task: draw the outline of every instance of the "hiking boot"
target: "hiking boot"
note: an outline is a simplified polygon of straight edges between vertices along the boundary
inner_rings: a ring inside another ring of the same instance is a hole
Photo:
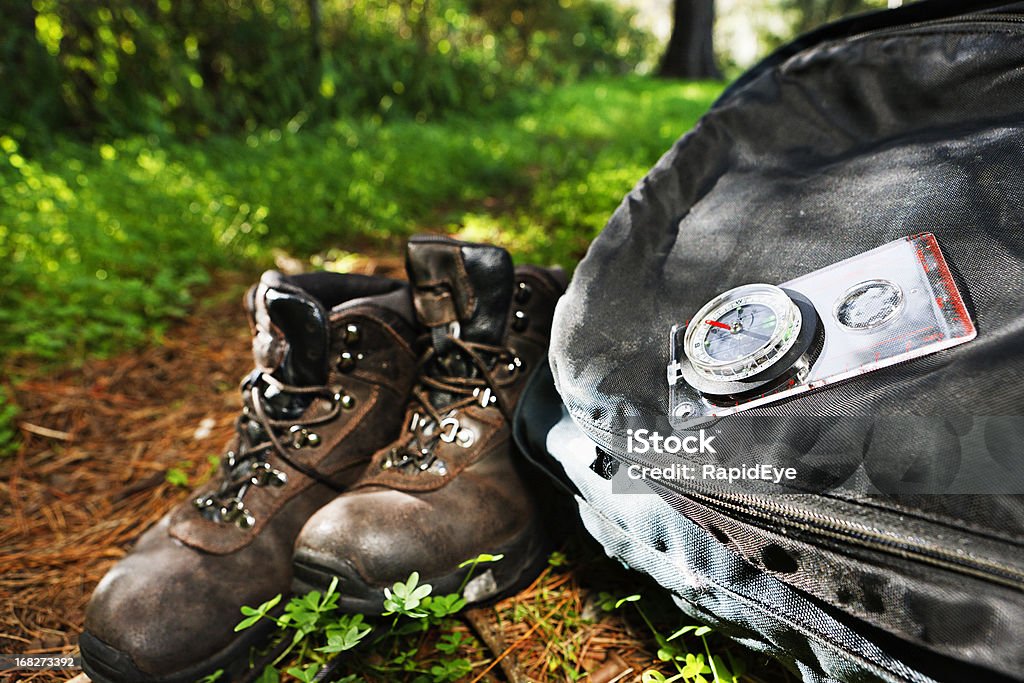
[[[463,243],[444,238],[414,238],[408,245],[407,265],[418,320],[430,330],[430,342],[405,415],[404,434],[377,453],[363,478],[349,491],[322,508],[305,525],[296,543],[294,591],[326,588],[334,577],[339,578],[340,606],[345,611],[380,613],[385,588],[417,571],[437,594],[457,593],[469,570],[460,564],[483,553],[504,554],[504,559],[475,570],[463,593],[469,602],[482,602],[512,592],[534,578],[546,562],[547,547],[537,510],[518,467],[519,456],[511,438],[511,415],[531,373],[546,357],[554,305],[565,286],[562,272],[527,266],[514,269],[508,252],[496,246]]]
[[[243,605],[256,606],[290,589],[294,540],[308,517],[362,475],[373,453],[398,436],[417,365],[417,328],[407,284],[392,279],[329,273],[286,276],[270,270],[246,295],[245,303],[252,331],[255,369],[241,384],[243,406],[233,441],[222,458],[222,476],[170,512],[140,538],[135,548],[100,581],[86,610],[85,630],[80,639],[84,669],[94,682],[190,682],[223,668],[227,675],[217,680],[245,680],[250,647],[264,644],[271,626],[234,632]]]

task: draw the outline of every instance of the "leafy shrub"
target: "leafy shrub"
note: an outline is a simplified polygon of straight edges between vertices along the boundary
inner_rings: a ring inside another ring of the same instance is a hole
[[[622,75],[632,72],[637,67],[650,66],[646,63],[652,56],[652,37],[633,25],[634,12],[621,10],[610,3],[590,0],[470,0],[469,6],[472,13],[481,16],[492,30],[502,36],[513,61],[520,65],[520,79],[539,82],[557,82],[598,75]]]
[[[422,655],[424,641],[431,629],[454,626],[453,617],[468,605],[461,593],[479,564],[502,561],[503,556],[483,554],[459,565],[469,570],[457,592],[446,595],[434,595],[431,584],[421,584],[418,572],[384,590],[384,610],[380,615],[338,614],[338,579],[334,578],[325,592],[315,591],[288,599],[281,616],[274,616],[283,596],[278,595],[256,607],[241,606],[243,618],[235,627],[235,631],[245,630],[264,620],[272,622],[279,629],[275,640],[283,645],[278,655],[262,668],[256,683],[278,683],[282,670],[289,676],[308,683],[324,673],[339,654],[357,649],[377,653],[373,662],[360,659],[345,662],[349,674],[338,680],[345,683],[365,680],[363,676],[370,673],[385,680],[410,679],[433,683],[447,683],[462,680],[473,670],[469,660],[453,657],[464,644],[472,640],[460,631],[450,631],[436,640],[433,657]],[[202,680],[210,683],[218,679],[222,673],[218,672]]]
[[[66,144],[40,162],[20,156],[16,142],[0,136],[0,255],[9,266],[0,271],[0,348],[27,350],[30,354],[50,358],[73,358],[85,351],[102,351],[142,340],[166,318],[182,314],[190,301],[189,288],[208,281],[210,268],[223,264],[232,254],[236,232],[260,228],[261,209],[241,202],[223,185],[201,175],[202,170],[173,163],[161,149],[151,149],[138,141],[89,149]]]
[[[192,2],[114,0],[98,4],[67,0],[36,0],[15,4],[0,25],[0,75],[0,120],[15,139],[50,142],[54,130],[80,137],[122,137],[136,133],[204,137],[216,132],[235,132],[363,113],[425,117],[443,112],[476,111],[521,86],[532,88],[588,73],[627,72],[643,58],[650,39],[630,25],[628,16],[599,0],[566,0],[563,4],[535,1],[503,18],[483,4],[473,13],[462,0],[265,0],[244,3],[203,0]]]

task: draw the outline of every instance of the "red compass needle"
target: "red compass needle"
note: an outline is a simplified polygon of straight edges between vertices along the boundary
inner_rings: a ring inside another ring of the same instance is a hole
[[[705,320],[706,324],[710,325],[717,328],[731,331],[731,326],[727,324],[718,321],[710,320]]]

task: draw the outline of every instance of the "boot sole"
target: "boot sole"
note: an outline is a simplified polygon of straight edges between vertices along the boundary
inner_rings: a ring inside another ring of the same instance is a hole
[[[252,656],[253,668],[249,667],[251,651],[268,645],[275,629],[274,623],[263,622],[243,632],[225,648],[206,659],[169,675],[155,675],[144,672],[138,668],[130,655],[109,644],[86,631],[80,635],[79,644],[83,669],[93,683],[192,683],[219,670],[224,672],[218,683],[248,683],[256,679],[263,669],[286,643],[265,654]]]
[[[543,532],[532,525],[508,543],[487,552],[504,555],[503,559],[494,563],[477,564],[463,592],[468,604],[477,606],[491,604],[517,593],[530,585],[547,564],[550,544]],[[293,563],[293,594],[302,595],[314,590],[325,592],[334,578],[338,578],[339,608],[344,613],[358,613],[370,616],[381,614],[385,597],[384,588],[391,588],[391,583],[379,586],[368,583],[348,561],[343,560],[336,566],[328,567],[318,563],[297,559]],[[444,595],[458,592],[470,570],[468,567],[435,576],[421,577],[420,583],[433,586],[432,595]]]

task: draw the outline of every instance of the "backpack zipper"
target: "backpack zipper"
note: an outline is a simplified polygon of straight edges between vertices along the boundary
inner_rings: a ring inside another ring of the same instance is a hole
[[[980,558],[920,539],[883,532],[852,521],[813,512],[780,502],[746,494],[710,490],[694,486],[685,487],[665,481],[648,480],[647,485],[659,487],[736,519],[770,531],[778,531],[788,537],[790,530],[807,537],[807,541],[817,545],[827,545],[827,540],[844,545],[850,545],[948,570],[963,575],[967,575],[1024,592],[1024,569],[992,560]],[[620,456],[616,454],[614,458],[622,462],[650,467],[658,464]]]

